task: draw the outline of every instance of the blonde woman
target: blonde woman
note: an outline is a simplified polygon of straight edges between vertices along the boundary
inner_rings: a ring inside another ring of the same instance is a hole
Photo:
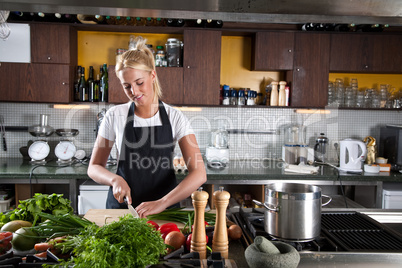
[[[128,203],[133,205],[141,217],[158,213],[171,206],[177,206],[178,202],[186,198],[206,181],[206,172],[202,157],[193,131],[187,119],[180,111],[161,101],[162,92],[157,76],[153,54],[146,46],[146,39],[137,38],[135,48],[124,53],[116,64],[115,70],[129,102],[121,105],[114,106],[108,110],[101,124],[91,157],[88,169],[88,175],[96,182],[110,186],[106,206],[108,208],[127,208],[123,201],[125,197]],[[178,142],[189,172],[182,182],[177,184],[173,166],[173,151]],[[118,150],[118,165],[116,174],[109,171],[105,168],[111,149],[115,142]]]

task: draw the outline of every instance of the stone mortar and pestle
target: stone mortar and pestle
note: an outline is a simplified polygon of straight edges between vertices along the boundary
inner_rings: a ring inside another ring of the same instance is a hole
[[[277,241],[270,241],[262,236],[256,236],[253,243],[245,250],[245,258],[250,268],[296,268],[300,261],[300,256],[298,251],[293,247],[283,242]]]

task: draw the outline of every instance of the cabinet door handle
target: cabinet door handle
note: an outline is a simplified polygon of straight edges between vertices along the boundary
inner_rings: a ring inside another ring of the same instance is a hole
[[[287,51],[290,53],[293,51],[290,49]]]
[[[66,83],[64,82],[62,82],[62,85],[66,85]]]
[[[46,58],[49,60],[51,60],[51,57],[49,56]]]
[[[300,68],[296,68],[296,71],[299,72],[300,70]]]
[[[364,68],[367,69],[370,67],[367,65],[365,65]]]
[[[190,69],[190,66],[187,66],[187,69]]]

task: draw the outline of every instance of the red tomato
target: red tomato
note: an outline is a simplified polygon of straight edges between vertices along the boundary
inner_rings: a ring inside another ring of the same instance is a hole
[[[190,251],[191,243],[192,233],[191,233],[187,236],[186,243],[186,247],[188,251]],[[207,235],[206,236],[206,244],[208,244],[209,239]]]
[[[158,230],[159,226],[157,223],[151,220],[147,221],[147,223],[151,225],[152,225],[155,230]]]
[[[166,223],[159,226],[158,230],[162,235],[163,240],[165,239],[166,235],[172,231],[180,231],[176,224],[172,223]]]

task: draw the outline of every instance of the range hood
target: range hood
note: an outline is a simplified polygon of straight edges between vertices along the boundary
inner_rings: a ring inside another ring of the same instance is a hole
[[[158,0],[40,0],[0,0],[0,10],[8,10],[30,12],[60,13],[123,16],[175,18],[192,19],[197,18],[219,20],[226,22],[265,23],[277,23],[294,24],[311,22],[316,23],[388,24],[392,26],[402,26],[402,0],[396,0],[277,0]]]

